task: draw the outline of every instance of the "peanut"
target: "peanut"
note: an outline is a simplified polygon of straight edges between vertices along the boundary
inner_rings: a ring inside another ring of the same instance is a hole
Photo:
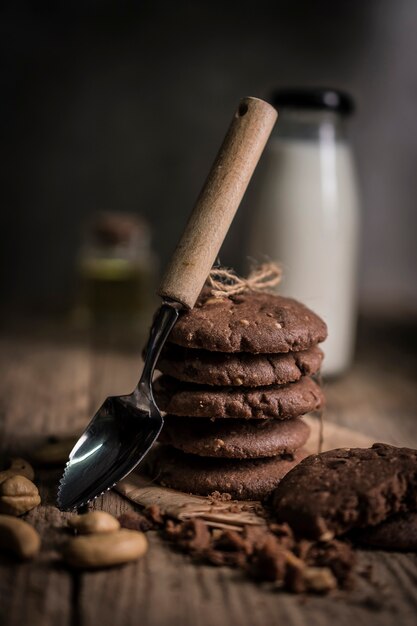
[[[64,465],[68,460],[69,454],[77,441],[77,437],[70,437],[54,442],[45,444],[34,450],[31,456],[32,459],[36,464],[48,466],[59,465]]]
[[[69,526],[84,535],[88,534],[112,532],[116,531],[120,529],[120,523],[115,517],[104,511],[93,511],[85,514],[72,516],[68,521]]]
[[[7,551],[22,559],[28,559],[32,558],[39,552],[41,543],[40,536],[34,528],[26,522],[13,516],[5,515],[0,515],[0,552]]]
[[[122,529],[114,532],[101,533],[90,535],[79,536],[71,539],[65,547],[63,555],[66,562],[71,566],[75,568],[86,569],[93,569],[109,567],[137,560],[145,554],[147,549],[147,540],[144,534],[141,532],[126,529]]]
[[[27,512],[40,504],[41,501],[37,487],[26,477],[19,475],[14,475],[3,481],[0,486],[0,513],[18,516]]]
[[[17,475],[23,476],[30,480],[33,480],[35,474],[33,469],[31,465],[25,460],[21,458],[13,458],[8,469],[0,472],[0,484],[10,477]]]

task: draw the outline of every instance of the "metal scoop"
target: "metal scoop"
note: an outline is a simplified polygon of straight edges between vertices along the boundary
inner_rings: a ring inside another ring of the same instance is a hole
[[[274,108],[258,98],[245,98],[240,103],[210,173],[202,190],[158,291],[164,302],[155,316],[151,330],[143,372],[137,387],[130,395],[108,397],[104,402],[71,452],[58,492],[58,505],[61,510],[69,510],[81,507],[116,484],[134,469],[145,456],[157,438],[163,426],[163,419],[152,395],[152,377],[159,354],[181,310],[193,307],[217,255],[278,115]]]

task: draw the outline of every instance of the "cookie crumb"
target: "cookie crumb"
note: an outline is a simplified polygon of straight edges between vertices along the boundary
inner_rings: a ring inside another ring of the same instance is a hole
[[[144,532],[148,532],[148,531],[156,528],[155,524],[147,517],[141,513],[131,511],[122,514],[117,518],[122,528]]]
[[[326,544],[295,539],[291,529],[287,524],[272,523],[267,527],[244,525],[241,532],[234,530],[213,529],[202,519],[194,519],[183,522],[165,521],[165,536],[183,550],[197,560],[217,566],[227,565],[241,569],[254,579],[273,583],[277,587],[296,593],[307,593],[326,594],[338,588],[346,588],[346,581],[350,580],[355,560],[353,551],[349,545],[335,540]],[[215,491],[212,496],[216,502],[225,495]]]
[[[306,590],[318,593],[327,593],[337,588],[337,581],[331,570],[326,567],[306,567],[303,572],[303,578]]]
[[[159,506],[155,504],[150,506],[145,509],[145,513],[152,521],[156,526],[160,526],[164,524],[164,518],[161,511]]]
[[[222,493],[218,491],[213,491],[208,497],[210,501],[214,503],[219,502],[224,502],[231,501],[232,497],[230,493],[224,492]]]

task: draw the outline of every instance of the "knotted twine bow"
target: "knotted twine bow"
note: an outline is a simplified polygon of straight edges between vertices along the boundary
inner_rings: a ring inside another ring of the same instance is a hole
[[[213,268],[211,271],[207,280],[208,285],[211,289],[211,295],[216,298],[232,296],[248,291],[262,291],[276,286],[281,282],[282,276],[282,270],[280,266],[275,263],[270,262],[261,264],[249,273],[247,278],[239,277],[232,269],[222,268]]]

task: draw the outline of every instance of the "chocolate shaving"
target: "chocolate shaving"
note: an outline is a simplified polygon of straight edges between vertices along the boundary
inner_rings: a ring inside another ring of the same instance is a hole
[[[190,554],[194,560],[218,566],[231,566],[244,570],[252,579],[273,583],[279,587],[295,593],[327,593],[337,588],[350,588],[352,584],[352,574],[355,558],[350,545],[340,541],[318,542],[297,541],[288,525],[272,523],[269,527],[245,526],[242,532],[230,530],[211,529],[202,519],[193,519],[185,522],[165,521],[164,536],[184,552]]]
[[[147,517],[143,514],[135,512],[126,512],[118,517],[118,520],[122,528],[144,532],[155,529],[154,523]]]
[[[164,538],[198,562],[208,563],[217,566],[228,566],[240,569],[256,581],[273,583],[277,587],[296,593],[327,593],[337,588],[350,589],[353,583],[354,552],[349,544],[338,540],[314,542],[296,538],[289,525],[272,522],[266,522],[263,526],[245,525],[237,530],[228,528],[214,528],[203,519],[197,518],[181,521],[173,519],[163,514],[157,505],[152,505],[139,512],[128,512],[121,515],[119,521],[123,527],[146,532],[150,530],[160,530]]]

